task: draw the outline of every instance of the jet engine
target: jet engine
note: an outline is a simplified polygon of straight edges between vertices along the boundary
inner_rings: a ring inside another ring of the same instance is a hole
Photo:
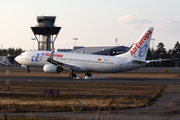
[[[55,65],[51,64],[46,64],[46,66],[45,64],[43,68],[44,72],[51,73],[59,73],[64,70],[63,69],[62,67],[59,67]]]

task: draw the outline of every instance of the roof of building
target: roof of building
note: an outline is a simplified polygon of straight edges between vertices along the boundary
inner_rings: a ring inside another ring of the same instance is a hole
[[[87,54],[94,54],[107,55],[111,52],[114,51],[118,51],[119,54],[126,52],[129,50],[129,47],[123,46],[105,46],[91,47],[84,47],[80,46],[82,47],[75,47],[72,49],[57,49],[57,51],[67,52],[71,52],[75,53],[74,52],[78,53]]]

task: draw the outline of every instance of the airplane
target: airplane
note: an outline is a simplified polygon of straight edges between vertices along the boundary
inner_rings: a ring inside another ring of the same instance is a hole
[[[5,59],[0,61],[0,65],[5,66],[9,65],[12,66],[14,65],[7,60]]]
[[[23,66],[27,67],[27,71],[25,72],[29,73],[30,71],[29,67],[43,67],[44,72],[51,73],[59,73],[63,71],[63,70],[67,70],[71,72],[69,78],[73,78],[77,77],[75,73],[73,72],[86,72],[85,76],[90,77],[92,76],[91,72],[108,73],[112,73],[123,72],[135,69],[137,69],[144,66],[148,63],[152,62],[169,60],[171,59],[151,60],[146,60],[147,53],[151,38],[154,28],[152,27],[148,27],[139,38],[128,52],[119,55],[113,56],[96,55],[90,54],[73,53],[63,52],[55,52],[55,50],[49,51],[29,51],[21,53],[20,55],[15,58],[15,60]]]

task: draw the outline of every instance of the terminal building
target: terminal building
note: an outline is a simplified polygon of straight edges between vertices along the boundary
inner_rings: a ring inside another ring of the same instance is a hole
[[[76,46],[77,47],[73,47],[73,49],[57,49],[57,51],[62,52],[68,52],[75,53],[88,54],[92,54],[103,55],[107,55],[112,56],[124,53],[128,51],[129,49],[129,47],[123,46],[104,46],[92,47]]]

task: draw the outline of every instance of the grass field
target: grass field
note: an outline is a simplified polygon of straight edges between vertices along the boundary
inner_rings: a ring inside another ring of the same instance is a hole
[[[180,74],[178,73],[164,73],[163,71],[161,72],[157,72],[159,73],[153,72],[142,72],[144,73],[138,72],[130,72],[114,73],[109,74],[99,73],[92,73],[92,76],[104,77],[109,78],[165,78],[165,79],[169,78],[174,79],[178,79],[180,78]],[[14,76],[21,77],[26,76],[33,77],[31,76],[38,77],[43,77],[41,76],[46,77],[69,77],[70,73],[71,72],[65,71],[64,71],[58,74],[47,73],[40,71],[32,71],[29,73],[24,72],[26,71],[10,71],[10,76]],[[84,77],[85,73],[76,73],[78,77]],[[0,71],[0,76],[5,76],[5,71]]]
[[[141,98],[141,101],[145,101],[149,103],[153,100],[155,96],[159,94],[165,87],[165,85],[159,84],[142,84],[110,83],[79,83],[45,82],[34,82],[30,81],[20,82],[15,82],[11,81],[10,86],[10,91],[5,90],[5,82],[0,82],[0,111],[2,112],[3,110],[13,112],[37,111],[71,111],[71,105],[76,101],[80,101],[83,105],[83,110],[98,110],[99,106],[103,107],[100,109],[108,109],[108,106],[111,101],[114,100],[118,102],[120,106],[120,109],[136,107],[136,105],[140,98]],[[179,74],[175,73],[143,73],[127,72],[122,73],[106,74],[91,73],[93,76],[97,76],[109,78],[173,78],[179,78]],[[50,74],[39,71],[34,71],[27,73],[24,71],[11,71],[9,76],[18,77],[28,76],[33,77],[68,77],[70,73],[66,71],[59,74]],[[47,97],[44,93],[44,89],[60,89],[60,95],[55,97],[51,95]],[[141,97],[135,94],[135,91],[139,91],[143,93]],[[0,76],[5,78],[5,71],[0,71]],[[82,77],[84,76],[84,73],[77,73],[77,76]],[[140,104],[140,106],[144,106],[146,104]]]
[[[11,87],[10,91],[6,91],[4,82],[0,82],[0,109],[2,112],[5,108],[6,112],[8,109],[8,106],[12,113],[13,112],[37,111],[71,111],[71,105],[75,101],[80,101],[83,105],[83,110],[97,110],[99,106],[103,107],[100,109],[108,109],[109,104],[113,99],[119,103],[121,109],[126,108],[136,107],[136,104],[139,98],[136,94],[135,96],[135,91],[141,91],[145,97],[141,97],[141,100],[149,102],[158,94],[164,89],[165,85],[157,84],[130,84],[122,83],[124,84],[116,83],[64,83],[42,82],[15,82],[11,81]],[[44,89],[48,89],[46,88],[53,89],[60,89],[60,96],[54,96],[50,95],[49,97],[43,95]],[[87,97],[87,95],[92,95],[91,97]],[[142,107],[145,104],[141,104]],[[113,97],[110,95],[114,95]],[[79,96],[72,96],[77,95]]]

